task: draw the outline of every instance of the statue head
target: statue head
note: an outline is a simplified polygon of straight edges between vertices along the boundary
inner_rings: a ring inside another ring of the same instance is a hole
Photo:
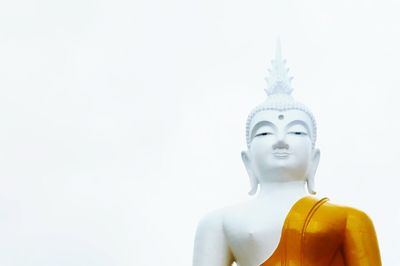
[[[286,61],[282,59],[280,45],[278,40],[275,59],[272,62],[272,69],[269,70],[269,76],[267,79],[268,87],[266,91],[268,95],[267,99],[262,103],[254,108],[247,117],[246,130],[247,151],[242,151],[242,158],[250,179],[251,189],[249,194],[253,195],[257,190],[259,184],[271,182],[280,182],[303,181],[307,184],[308,192],[315,195],[315,188],[314,177],[319,162],[320,154],[320,150],[315,148],[316,138],[316,122],[314,117],[310,110],[303,104],[294,100],[291,95],[292,89],[290,85],[292,78],[288,76],[289,69],[285,68]]]

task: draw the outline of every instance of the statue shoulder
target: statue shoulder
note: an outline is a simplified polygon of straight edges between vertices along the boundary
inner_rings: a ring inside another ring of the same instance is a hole
[[[336,204],[329,201],[327,201],[320,208],[319,212],[326,213],[328,217],[335,217],[338,219],[343,220],[347,228],[356,228],[361,226],[368,227],[372,227],[372,221],[368,215],[363,211],[359,209],[352,207],[341,205]]]
[[[212,231],[218,230],[222,230],[223,219],[225,211],[225,209],[220,209],[209,212],[205,215],[200,221],[198,225],[197,231],[200,232],[213,230]]]
[[[347,226],[346,226],[348,230],[354,230],[370,232],[375,230],[374,229],[373,223],[372,221],[368,214],[361,210],[355,208],[349,207],[347,207]]]
[[[343,253],[346,265],[382,265],[380,256],[379,247],[375,230],[372,220],[364,211],[352,207],[342,206],[338,206],[345,214],[345,224],[343,232],[344,234],[343,249]]]
[[[240,217],[245,217],[248,210],[248,203],[240,203],[238,204],[214,210],[206,214],[200,221],[198,225],[197,232],[203,234],[207,232],[212,233],[224,232],[227,226],[232,223],[235,223],[241,220]]]
[[[194,250],[193,263],[194,266],[199,266],[218,265],[225,266],[232,265],[233,261],[233,256],[229,247],[227,240],[225,236],[223,225],[223,221],[225,209],[219,209],[209,213],[201,219],[198,225],[196,233]]]

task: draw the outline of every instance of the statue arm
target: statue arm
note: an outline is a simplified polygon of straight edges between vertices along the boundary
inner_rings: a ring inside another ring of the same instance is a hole
[[[227,241],[225,235],[223,228],[223,222],[221,213],[212,213],[207,216],[199,223],[196,234],[195,240],[193,262],[193,266],[231,266],[234,261],[233,256],[231,252]]]
[[[373,224],[370,218],[364,213],[360,211],[354,209],[350,209],[347,219],[344,243],[344,257],[347,265],[352,266],[382,266],[381,261],[377,238]]]

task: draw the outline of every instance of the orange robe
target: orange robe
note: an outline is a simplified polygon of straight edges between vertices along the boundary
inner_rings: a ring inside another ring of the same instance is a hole
[[[356,209],[330,204],[327,198],[319,200],[309,196],[301,199],[295,203],[287,216],[283,227],[280,241],[275,251],[261,266],[381,266],[381,260],[375,231],[372,223],[369,217],[364,213]]]

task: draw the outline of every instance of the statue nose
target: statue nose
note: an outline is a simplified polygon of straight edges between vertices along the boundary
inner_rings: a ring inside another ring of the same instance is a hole
[[[283,140],[279,140],[278,142],[273,145],[273,149],[289,149],[289,145],[285,142]]]

